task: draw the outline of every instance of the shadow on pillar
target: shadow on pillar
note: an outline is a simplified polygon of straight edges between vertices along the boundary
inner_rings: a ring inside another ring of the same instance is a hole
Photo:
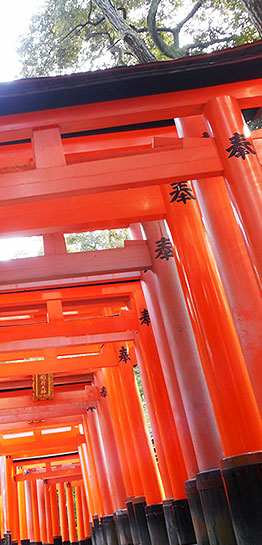
[[[241,545],[256,545],[262,543],[262,451],[226,458],[221,461],[221,469],[230,507],[233,523],[238,544]]]
[[[169,545],[169,541],[166,527],[164,514],[163,509],[163,503],[148,505],[145,508],[146,514],[146,518],[147,522],[152,545]]]
[[[163,501],[163,510],[165,521],[167,532],[169,543],[169,545],[179,545],[177,530],[174,517],[173,507],[172,502],[173,504],[173,499],[167,499]]]
[[[197,475],[197,487],[200,494],[201,501],[205,520],[210,543],[210,545],[237,545],[228,504],[220,471],[218,468],[214,470],[204,471]],[[249,541],[249,545],[256,545],[257,541]]]
[[[201,502],[199,494],[197,487],[196,479],[191,479],[185,482],[185,488],[188,499],[191,515],[196,537],[196,541],[198,545],[210,545],[209,539],[208,535],[205,521]]]
[[[194,545],[197,543],[191,516],[188,501],[187,499],[183,499],[179,500],[175,500],[172,502],[175,522],[177,530],[178,540],[179,545]]]
[[[127,509],[122,509],[124,510],[119,510],[114,513],[114,518],[116,522],[117,532],[118,530],[119,541],[120,545],[133,545],[130,527]]]

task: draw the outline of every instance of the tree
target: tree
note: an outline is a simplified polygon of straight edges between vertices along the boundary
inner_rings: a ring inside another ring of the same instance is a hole
[[[95,0],[46,0],[40,12],[33,16],[28,32],[21,38],[19,50],[23,76],[28,77],[61,73],[127,64],[143,63],[171,59],[250,42],[262,36],[262,0]]]
[[[99,250],[120,247],[124,247],[124,241],[130,238],[128,229],[113,229],[109,230],[108,229],[104,230],[97,230],[92,232],[78,233],[73,233],[65,235],[67,250],[70,253],[89,251]]]

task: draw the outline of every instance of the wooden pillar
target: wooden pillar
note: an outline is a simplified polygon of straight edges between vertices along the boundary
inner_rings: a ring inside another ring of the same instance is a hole
[[[3,533],[10,531],[12,534],[12,539],[14,539],[13,537],[16,532],[16,521],[18,520],[17,503],[15,497],[15,490],[16,484],[14,478],[14,473],[13,464],[11,456],[1,456],[0,460],[1,482],[1,491],[5,490],[5,494],[2,493],[2,504],[3,526]]]
[[[80,485],[75,487],[75,498],[76,508],[77,528],[77,533],[78,541],[83,541],[85,538],[85,532],[83,514],[82,502],[81,493],[81,487]]]
[[[211,132],[215,139],[225,169],[224,174],[231,195],[234,201],[242,222],[250,248],[251,257],[256,274],[261,288],[262,268],[262,248],[261,244],[262,236],[262,176],[261,167],[256,153],[251,140],[249,131],[246,125],[241,111],[236,98],[229,96],[219,96],[211,100],[205,105],[203,113],[209,125]]]
[[[17,481],[18,499],[19,520],[20,532],[20,537],[21,543],[29,538],[27,523],[26,502],[24,481]]]
[[[163,488],[156,462],[153,450],[151,439],[147,428],[144,414],[132,366],[132,362],[121,362],[119,367],[122,390],[125,395],[126,408],[131,430],[131,436],[137,455],[140,473],[142,481],[144,494],[148,504],[158,503],[162,501],[164,494]]]
[[[103,507],[104,515],[112,514],[114,510],[112,500],[110,488],[110,483],[107,472],[106,465],[106,461],[104,453],[100,429],[96,411],[90,411],[84,415],[83,421],[84,429],[86,436],[86,442],[90,445],[92,449],[97,477],[96,484],[95,486],[99,488],[101,495],[101,499],[103,499]]]
[[[204,374],[186,304],[174,258],[172,255],[167,259],[156,258],[156,242],[163,238],[169,242],[168,234],[164,222],[144,222],[143,227],[146,235],[153,264],[153,269],[144,274],[142,284],[152,321],[152,325],[162,357],[161,358],[162,367],[175,419],[178,423],[177,427],[187,469],[190,478],[194,478],[199,468],[201,471],[217,467],[219,460],[223,455],[223,450]],[[166,342],[170,348],[171,353],[166,353]],[[187,426],[182,425],[185,418]],[[161,328],[161,317],[164,322]]]
[[[36,483],[37,487],[38,506],[39,514],[40,531],[41,541],[43,545],[44,545],[48,543],[47,538],[47,531],[46,518],[45,505],[44,488],[44,484],[42,479],[37,479]]]
[[[114,431],[111,418],[109,405],[107,398],[101,397],[97,405],[97,410],[103,441],[111,488],[112,499],[114,511],[125,507],[126,496],[127,497],[121,464],[117,444],[114,435]],[[96,385],[99,387],[100,391],[104,384],[103,372],[100,370],[96,372],[95,379]]]
[[[57,494],[56,485],[54,484],[50,484],[49,487],[50,498],[51,506],[52,526],[53,530],[53,536],[56,537],[60,536],[59,514],[58,507]]]
[[[87,503],[88,503],[89,519],[92,520],[92,518],[95,513],[95,509],[92,496],[89,478],[89,471],[85,455],[84,456],[83,444],[78,447],[78,449],[80,462],[84,485]]]
[[[230,456],[244,452],[260,450],[262,446],[262,426],[260,416],[251,385],[230,311],[204,227],[199,209],[195,200],[186,200],[186,204],[172,200],[173,188],[169,185],[162,188],[169,226],[173,238],[180,276],[192,322],[210,395],[223,444],[225,455]],[[188,190],[192,189],[188,181]]]
[[[89,525],[90,519],[90,515],[89,515],[87,502],[85,490],[83,485],[82,484],[80,488],[81,492],[82,510],[83,516],[84,528],[85,538],[90,537],[90,532],[91,534],[90,527],[90,523]]]
[[[69,533],[68,526],[67,513],[65,496],[65,492],[64,483],[59,483],[57,484],[58,492],[59,505],[60,527],[61,529],[62,541],[68,543],[69,541]]]
[[[32,500],[31,481],[29,480],[25,480],[24,483],[25,492],[26,512],[28,535],[30,542],[35,542],[34,531],[33,510]]]
[[[159,446],[163,448],[163,453],[167,468],[167,473],[162,466],[162,459],[159,455],[159,465],[161,474],[164,482],[164,487],[167,491],[166,497],[173,497],[176,499],[181,499],[185,497],[184,483],[188,478],[183,455],[171,407],[158,353],[152,329],[152,325],[146,321],[143,324],[143,312],[147,309],[141,289],[134,292],[134,300],[133,305],[136,310],[139,319],[138,334],[138,342],[140,346],[142,354],[142,360],[140,363],[139,368],[152,427],[153,434],[155,441],[157,454]],[[170,480],[171,490],[168,489],[168,479]]]
[[[86,438],[86,443],[82,443],[82,450],[85,462],[85,465],[87,473],[87,485],[89,490],[89,494],[92,499],[93,508],[92,515],[96,514],[99,516],[104,516],[104,507],[103,500],[100,488],[100,484],[98,479],[95,460],[91,440],[89,433],[88,426],[86,426],[86,421],[84,416],[83,421],[83,426]]]
[[[69,535],[70,543],[76,543],[77,541],[75,518],[74,508],[73,495],[71,484],[72,483],[68,482],[67,481],[65,490],[66,490],[67,511],[68,513]]]
[[[143,486],[137,458],[137,453],[132,440],[131,439],[132,435],[131,428],[126,408],[126,392],[123,390],[118,367],[104,369],[104,374],[106,386],[108,393],[108,397],[112,415],[115,414],[114,422],[113,423],[115,429],[115,422],[118,417],[118,434],[122,433],[123,447],[125,452],[126,458],[125,462],[127,465],[124,473],[126,486],[127,496],[143,496],[144,494]]]
[[[36,480],[32,480],[31,483],[32,503],[33,515],[34,535],[35,542],[38,543],[41,541],[40,529],[39,520],[39,513],[38,506],[37,493],[37,489]]]
[[[49,485],[47,480],[44,480],[44,492],[45,506],[46,518],[47,538],[48,544],[54,543],[53,542],[53,533],[52,522],[51,507],[50,494],[49,489]]]
[[[261,294],[248,253],[246,245],[233,211],[224,178],[217,177],[210,179],[198,180],[193,182],[194,189],[204,220],[207,231],[216,260],[238,336],[260,412],[262,415],[262,379],[260,370],[262,355],[261,333],[262,325],[262,303]],[[192,137],[200,137],[206,127],[202,115],[176,120],[176,124],[179,136]]]

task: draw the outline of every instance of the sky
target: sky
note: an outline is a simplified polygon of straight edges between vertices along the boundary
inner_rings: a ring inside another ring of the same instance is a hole
[[[17,53],[16,54],[17,41],[19,37],[26,29],[33,13],[35,13],[44,2],[44,0],[0,0],[0,81],[9,81],[15,79],[19,76],[19,63]]]

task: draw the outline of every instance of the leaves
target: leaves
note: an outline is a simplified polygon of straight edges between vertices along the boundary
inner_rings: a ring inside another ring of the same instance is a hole
[[[249,42],[259,38],[258,32],[249,17],[248,4],[254,4],[254,0],[190,0],[46,0],[40,12],[33,16],[29,29],[21,39],[18,51],[20,56],[23,76],[28,77],[44,75],[50,75],[89,70],[123,64],[134,64],[138,62],[151,62],[154,57],[159,60],[197,54]],[[126,34],[127,28],[132,30],[131,44]],[[143,55],[143,51],[149,51],[148,57]]]

